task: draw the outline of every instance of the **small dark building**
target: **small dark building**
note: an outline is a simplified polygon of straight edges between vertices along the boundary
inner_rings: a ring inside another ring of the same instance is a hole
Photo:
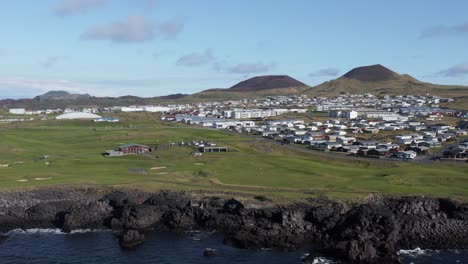
[[[201,147],[199,148],[199,152],[204,153],[209,153],[214,152],[212,153],[224,152],[228,152],[228,148],[226,147],[207,146],[205,147]]]
[[[450,149],[443,152],[443,154],[444,158],[457,159],[468,159],[468,153],[466,150],[466,149],[456,147],[451,149]]]
[[[358,140],[354,142],[353,141],[353,145],[360,146],[376,146],[378,143],[376,141],[366,140]]]
[[[416,152],[417,154],[422,155],[427,155],[429,152],[429,148],[424,146],[411,146],[413,147],[409,147],[405,150],[411,150]]]
[[[372,156],[389,156],[390,154],[389,150],[385,149],[371,149],[367,151],[367,155]]]

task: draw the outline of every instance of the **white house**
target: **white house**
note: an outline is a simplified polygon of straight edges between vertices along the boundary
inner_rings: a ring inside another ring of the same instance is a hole
[[[418,154],[414,151],[410,151],[412,150],[408,151],[397,152],[396,155],[397,158],[406,159],[414,159],[417,155]]]
[[[334,109],[329,111],[329,117],[338,118],[354,119],[358,117],[358,112],[353,110],[342,110]]]
[[[145,109],[141,107],[122,107],[121,110],[123,112],[141,112],[145,111]]]
[[[306,134],[308,132],[305,130],[297,130],[293,131],[293,134],[297,136],[302,136]]]
[[[334,135],[343,136],[347,134],[347,132],[342,130],[336,130],[338,131],[334,131]]]
[[[354,143],[356,140],[356,138],[352,137],[337,137],[336,140],[336,142],[343,144],[343,145],[350,144]]]
[[[145,107],[144,110],[148,112],[166,112],[171,110],[172,109],[168,107],[156,106],[147,106],[149,107]]]
[[[318,121],[315,121],[310,124],[313,126],[322,126],[323,123]]]
[[[15,109],[9,109],[9,113],[13,114],[17,114],[22,115],[26,113],[26,110],[23,108],[17,108]]]

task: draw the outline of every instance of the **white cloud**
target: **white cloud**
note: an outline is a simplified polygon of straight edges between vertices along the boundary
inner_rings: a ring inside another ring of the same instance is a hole
[[[130,16],[121,20],[106,24],[93,27],[84,32],[81,36],[82,39],[91,40],[109,40],[113,42],[126,43],[136,43],[150,41],[157,37],[168,39],[176,37],[183,29],[185,23],[183,19],[178,19],[178,18],[164,22],[158,24],[148,19],[145,16],[138,15],[134,16]]]
[[[106,4],[108,0],[61,0],[55,9],[55,13],[60,16],[67,16],[88,12],[88,11],[102,6]]]
[[[436,73],[436,76],[455,77],[463,76],[468,75],[468,64],[460,64],[449,68]]]
[[[159,36],[166,39],[171,39],[177,37],[183,30],[185,26],[185,19],[180,17],[179,17],[157,24],[156,29],[158,36]]]
[[[119,96],[121,95],[136,92],[131,88],[137,85],[138,81],[134,83],[128,80],[124,80],[120,84],[118,80],[113,82],[87,81],[76,81],[65,79],[40,79],[20,77],[0,77],[0,93],[3,98],[11,97],[16,98],[19,96],[26,96],[31,98],[49,91],[57,90],[61,90],[73,93],[77,93],[81,94],[86,93],[96,96]],[[143,84],[143,81],[138,84]]]
[[[50,68],[56,65],[61,59],[61,57],[57,56],[50,56],[44,61],[40,63],[42,67],[46,68]]]
[[[340,71],[339,69],[333,68],[323,68],[309,74],[310,77],[333,77],[338,75]]]
[[[465,24],[461,24],[449,26],[443,26],[443,25],[435,27],[425,29],[420,35],[419,37],[420,39],[436,37],[444,36],[457,35],[468,35],[468,23],[463,23]]]
[[[91,40],[110,40],[114,42],[142,42],[154,39],[155,33],[155,28],[154,24],[143,16],[130,16],[121,21],[117,21],[106,25],[96,26],[87,30],[86,32],[82,34],[81,38]]]
[[[228,68],[227,70],[229,73],[244,74],[261,73],[266,72],[270,70],[274,67],[274,64],[266,64],[262,62],[259,62],[255,63],[241,63],[234,66]]]
[[[213,54],[211,49],[207,49],[206,51],[202,52],[192,52],[194,53],[187,54],[181,57],[177,60],[176,65],[181,66],[186,66],[191,67],[203,65],[207,64],[215,60],[215,58]]]

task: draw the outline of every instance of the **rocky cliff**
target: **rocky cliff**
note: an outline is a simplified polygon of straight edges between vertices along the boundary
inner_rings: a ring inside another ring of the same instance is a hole
[[[36,191],[0,193],[0,233],[19,228],[60,228],[66,232],[76,229],[112,229],[121,233],[120,244],[126,247],[137,245],[144,242],[144,232],[151,229],[180,230],[216,230],[225,234],[225,243],[242,248],[251,249],[268,248],[284,250],[292,250],[307,243],[315,244],[320,254],[334,256],[350,263],[398,263],[397,250],[402,249],[410,249],[420,247],[431,249],[468,248],[468,205],[447,199],[440,199],[419,197],[381,198],[371,202],[356,204],[342,203],[325,199],[312,199],[306,203],[260,208],[249,208],[237,200],[214,197],[195,199],[185,193],[162,191],[158,193],[146,193],[134,191],[104,193],[98,190],[84,191],[56,190],[34,190]]]

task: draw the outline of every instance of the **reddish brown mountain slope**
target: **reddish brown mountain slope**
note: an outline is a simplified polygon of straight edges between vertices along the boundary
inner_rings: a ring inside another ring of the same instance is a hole
[[[385,81],[399,78],[398,74],[383,66],[379,64],[375,65],[366,66],[355,68],[350,71],[343,76],[345,78],[357,80],[365,82],[370,82]]]
[[[255,91],[275,89],[283,88],[298,87],[307,86],[307,85],[289,76],[285,75],[270,75],[268,76],[262,76],[254,77],[239,83],[226,90],[226,91],[233,92],[231,91],[237,92],[248,91],[250,92]]]

